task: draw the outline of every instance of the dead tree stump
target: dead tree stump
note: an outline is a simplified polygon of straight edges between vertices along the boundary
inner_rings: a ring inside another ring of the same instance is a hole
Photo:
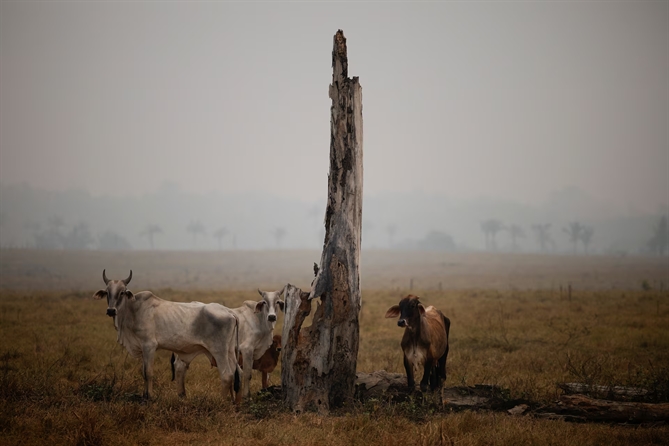
[[[359,337],[360,283],[359,268],[362,216],[363,155],[362,134],[362,102],[361,87],[357,77],[348,78],[347,46],[343,33],[340,29],[335,35],[332,56],[333,78],[328,92],[332,102],[331,113],[330,166],[328,181],[328,199],[325,217],[325,238],[320,266],[309,294],[291,285],[287,285],[284,297],[286,304],[282,352],[282,385],[285,403],[295,411],[314,410],[324,413],[354,398]],[[307,330],[301,327],[305,317],[309,314],[311,306],[309,301],[314,298],[321,298],[311,326]]]

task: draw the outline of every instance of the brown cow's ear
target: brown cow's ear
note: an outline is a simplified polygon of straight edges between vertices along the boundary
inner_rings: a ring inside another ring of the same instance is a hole
[[[257,313],[262,312],[263,308],[263,306],[267,303],[263,300],[258,302],[257,303],[255,307],[254,313]]]
[[[425,307],[421,304],[418,305],[418,306],[420,314],[423,315],[426,313]]]
[[[400,313],[400,310],[399,305],[395,305],[388,309],[388,310],[385,315],[385,318],[392,318],[399,317]]]
[[[277,305],[278,304],[281,311],[284,311],[284,301],[280,300],[276,301]]]
[[[97,300],[108,297],[107,296],[107,291],[105,290],[98,290],[92,297]]]

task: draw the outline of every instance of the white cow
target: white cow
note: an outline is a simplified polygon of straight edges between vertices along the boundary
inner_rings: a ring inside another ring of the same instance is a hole
[[[253,362],[261,357],[271,346],[273,342],[273,332],[277,319],[277,313],[284,310],[284,303],[280,298],[284,291],[266,292],[258,290],[263,299],[259,301],[245,301],[241,307],[229,310],[237,317],[239,324],[239,352],[243,373],[241,390],[237,395],[237,403],[244,397],[249,397]],[[182,379],[179,373],[183,373],[184,367],[182,363],[183,358],[180,354],[172,358],[173,370],[178,380]],[[216,366],[217,361],[211,361],[212,366]]]
[[[108,303],[107,315],[114,318],[114,325],[118,333],[117,341],[135,357],[143,359],[143,371],[145,382],[144,398],[151,399],[153,391],[153,359],[157,349],[169,350],[179,355],[183,369],[178,384],[180,395],[185,395],[184,377],[189,364],[197,355],[204,354],[211,360],[217,363],[224,393],[229,391],[233,401],[239,389],[240,371],[238,363],[238,346],[239,322],[235,314],[222,305],[213,303],[205,304],[199,302],[183,303],[166,301],[147,291],[134,294],[126,288],[132,277],[132,270],[126,280],[109,280],[103,269],[103,278],[107,289],[97,291],[93,297],[97,299],[106,298]]]
[[[273,332],[277,319],[278,310],[284,311],[284,302],[280,299],[283,293],[283,289],[279,291],[269,292],[258,290],[263,299],[259,301],[245,301],[242,306],[231,310],[237,317],[239,321],[240,351],[243,373],[241,394],[245,397],[250,397],[250,384],[253,361],[261,358],[266,351],[270,348],[273,342]]]

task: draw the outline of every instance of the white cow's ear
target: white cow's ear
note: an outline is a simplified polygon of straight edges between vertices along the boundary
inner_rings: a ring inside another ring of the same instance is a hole
[[[127,298],[130,300],[134,300],[134,295],[130,290],[126,290],[125,295],[126,293]]]
[[[263,306],[267,303],[263,300],[257,303],[255,307],[254,313],[257,313],[262,312],[263,308]]]
[[[107,296],[107,291],[105,290],[98,290],[92,297],[97,300],[108,297]]]
[[[399,305],[395,305],[388,309],[388,310],[385,316],[387,318],[392,318],[399,317],[400,314],[400,310]]]
[[[284,311],[284,301],[280,300],[276,301],[277,305],[278,304],[281,311]]]

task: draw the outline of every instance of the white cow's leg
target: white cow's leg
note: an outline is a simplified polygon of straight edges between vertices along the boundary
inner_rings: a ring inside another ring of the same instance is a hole
[[[218,370],[219,374],[222,384],[223,392],[223,396],[229,393],[233,402],[236,402],[235,398],[234,385],[234,373],[235,369],[230,359],[224,356],[222,357],[217,357],[216,359],[218,366]]]
[[[250,381],[252,376],[253,356],[253,349],[242,349],[243,366],[242,393],[244,398],[250,397]]]
[[[181,356],[176,356],[174,366],[175,372],[175,376],[177,388],[177,392],[180,397],[186,397],[185,382],[185,376],[187,371],[189,367],[190,361],[188,362],[184,361]]]
[[[237,361],[234,355],[234,346],[233,348],[227,349],[211,348],[207,354],[210,358],[210,362],[215,363],[217,366],[222,385],[224,398],[228,391],[233,402],[238,403],[241,398],[241,390],[235,395],[234,386],[234,376],[237,370]]]
[[[145,382],[145,389],[144,398],[151,399],[153,395],[153,362],[155,354],[156,349],[154,345],[148,346],[143,349],[143,371]]]

